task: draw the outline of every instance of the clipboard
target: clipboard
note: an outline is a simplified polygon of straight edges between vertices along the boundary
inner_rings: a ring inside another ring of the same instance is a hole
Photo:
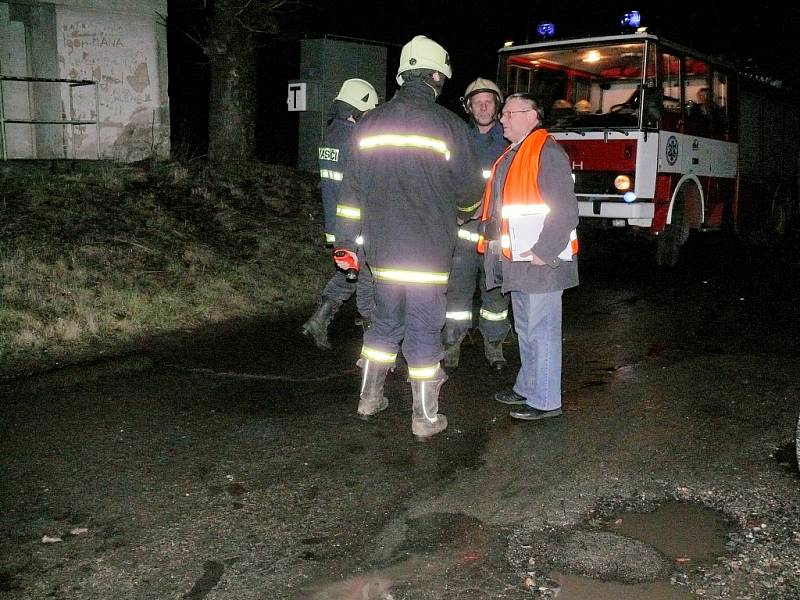
[[[512,257],[512,261],[521,261],[530,262],[530,257],[521,257],[520,253],[530,250],[538,240],[543,228],[546,213],[534,213],[532,214],[516,215],[508,218],[508,223]],[[572,256],[571,245],[568,241],[567,247],[557,256],[561,261],[572,261]]]

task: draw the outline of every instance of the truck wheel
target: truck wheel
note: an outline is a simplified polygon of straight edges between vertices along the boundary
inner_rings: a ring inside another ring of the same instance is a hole
[[[681,247],[689,237],[689,223],[684,210],[684,202],[682,196],[676,199],[673,209],[672,223],[668,225],[658,238],[656,254],[656,263],[661,266],[674,267],[678,261]]]

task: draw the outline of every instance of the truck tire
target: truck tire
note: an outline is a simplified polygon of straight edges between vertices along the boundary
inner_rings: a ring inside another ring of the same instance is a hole
[[[658,238],[657,242],[656,257],[656,263],[661,266],[674,267],[678,261],[681,247],[689,237],[689,223],[685,213],[683,195],[676,198],[672,216],[672,223],[668,225]]]

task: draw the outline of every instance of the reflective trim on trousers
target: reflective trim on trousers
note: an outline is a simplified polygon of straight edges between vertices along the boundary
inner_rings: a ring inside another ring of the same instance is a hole
[[[433,366],[415,367],[409,366],[408,369],[409,379],[412,380],[422,381],[431,380],[435,378],[439,370],[439,363]]]
[[[456,321],[472,321],[472,311],[450,311],[446,313],[446,319]]]
[[[360,355],[369,360],[372,360],[379,363],[388,364],[394,364],[396,359],[397,353],[392,353],[386,352],[363,345]]]
[[[508,315],[508,311],[506,310],[499,312],[491,312],[485,308],[481,308],[480,313],[480,317],[489,321],[502,321],[506,319]]]

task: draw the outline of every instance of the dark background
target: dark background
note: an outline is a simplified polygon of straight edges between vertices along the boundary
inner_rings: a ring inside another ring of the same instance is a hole
[[[536,24],[546,19],[555,22],[557,38],[620,33],[620,15],[632,9],[639,10],[648,31],[711,55],[726,58],[745,68],[782,80],[786,86],[798,88],[797,40],[800,35],[800,6],[779,7],[775,2],[740,7],[724,2],[668,2],[648,3],[547,1],[527,2],[517,0],[444,2],[439,0],[406,0],[402,2],[371,2],[363,0],[322,0],[306,2],[287,2],[278,14],[279,31],[258,35],[258,159],[293,166],[297,155],[297,115],[286,111],[286,82],[299,76],[299,39],[329,34],[381,42],[388,46],[387,96],[391,97],[395,89],[394,76],[400,47],[415,35],[423,34],[442,44],[450,53],[454,72],[452,81],[446,86],[440,102],[463,115],[458,100],[467,84],[478,76],[496,78],[497,51],[507,39],[520,43],[536,41]],[[178,157],[189,158],[205,155],[207,143],[208,69],[201,47],[189,37],[202,38],[206,34],[205,21],[214,0],[177,0],[169,2],[168,36],[170,64],[170,94],[174,152]]]

